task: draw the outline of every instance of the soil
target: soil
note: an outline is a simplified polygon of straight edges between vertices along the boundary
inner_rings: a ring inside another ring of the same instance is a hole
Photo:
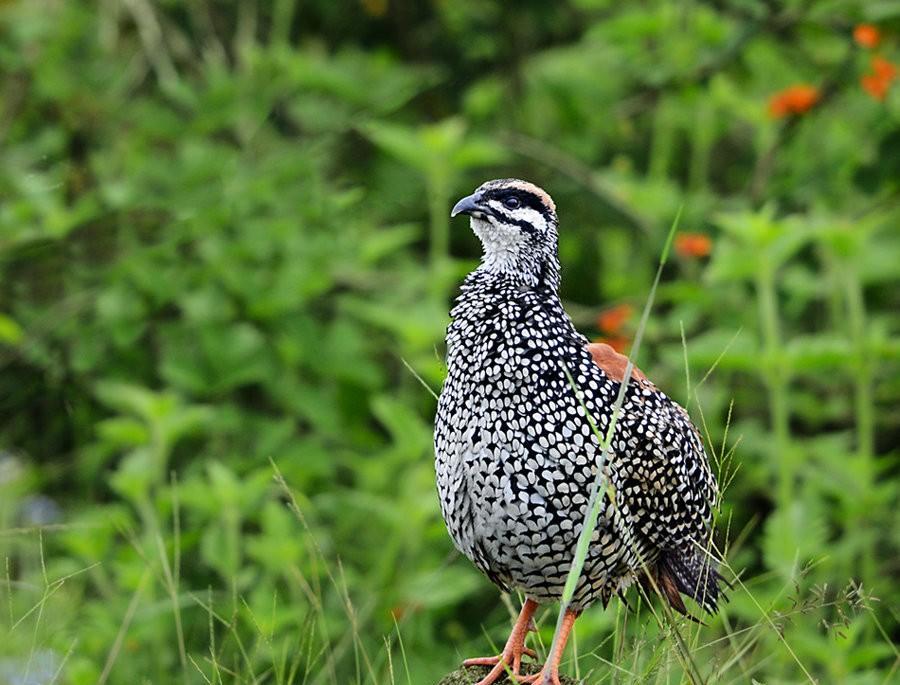
[[[477,667],[464,667],[446,675],[437,685],[474,685],[491,670],[487,667],[475,666]],[[579,685],[578,681],[561,673],[560,679],[561,685]],[[539,671],[539,665],[527,665],[522,668],[523,674],[531,674]],[[496,682],[495,685],[512,685],[512,681],[505,678]]]

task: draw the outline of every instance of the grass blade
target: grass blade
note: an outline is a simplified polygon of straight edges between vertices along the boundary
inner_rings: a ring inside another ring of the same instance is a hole
[[[605,491],[604,474],[618,420],[630,382],[634,365],[633,358],[639,353],[643,336],[669,250],[677,230],[681,214],[680,208],[671,226],[666,240],[651,289],[644,307],[640,321],[630,353],[621,385],[613,406],[612,414],[606,435],[600,440],[601,450],[597,463],[597,472],[591,487],[588,504],[580,535],[577,541],[575,554],[565,584],[555,631],[550,650],[551,655],[555,653],[559,646],[560,635],[565,615],[570,606],[585,563],[591,538],[595,529],[600,507],[600,493]],[[583,407],[585,406],[580,394],[568,369],[564,367],[564,371]],[[585,413],[596,436],[601,439],[595,423],[585,407]],[[549,683],[549,674],[545,674],[544,683]]]

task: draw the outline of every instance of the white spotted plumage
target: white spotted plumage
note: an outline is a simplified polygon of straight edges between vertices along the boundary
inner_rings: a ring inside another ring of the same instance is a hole
[[[608,426],[619,383],[597,364],[560,303],[556,211],[546,193],[524,181],[502,180],[486,183],[456,208],[470,215],[472,228],[482,241],[485,253],[481,266],[467,277],[452,312],[447,334],[447,376],[440,395],[435,424],[436,472],[442,513],[456,547],[501,588],[516,588],[540,603],[559,599],[582,524],[599,454],[598,442],[565,373],[569,371],[595,424],[603,432]],[[685,411],[648,381],[640,379],[630,385],[605,471],[610,487],[601,504],[601,512],[574,602],[576,609],[618,593],[643,572],[670,559],[673,576],[706,608],[715,609],[715,585],[691,576],[702,570],[714,574],[701,549],[708,545],[711,511],[718,493],[701,441]]]

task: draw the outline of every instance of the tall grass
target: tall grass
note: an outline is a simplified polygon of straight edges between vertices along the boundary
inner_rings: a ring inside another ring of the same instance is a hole
[[[159,647],[185,656],[180,680],[189,683],[368,684],[423,682],[409,659],[410,650],[420,648],[422,638],[413,615],[396,615],[383,634],[369,612],[367,597],[349,586],[341,558],[325,550],[308,521],[298,497],[273,461],[274,494],[293,513],[292,535],[303,539],[303,550],[325,583],[294,567],[294,582],[303,589],[303,599],[294,598],[287,608],[279,592],[271,593],[267,612],[251,604],[251,596],[240,593],[235,607],[226,591],[179,591],[165,548],[172,545],[176,534],[172,529],[158,533],[159,554],[143,556],[143,570],[130,597],[111,597],[120,621],[101,671],[79,656],[82,643],[90,640],[90,623],[82,613],[80,597],[94,565],[57,576],[41,562],[43,538],[63,531],[24,530],[2,536],[6,567],[18,566],[31,551],[36,555],[38,585],[13,581],[8,571],[2,597],[6,609],[2,629],[5,644],[20,644],[21,660],[4,662],[7,671],[26,677],[46,667],[55,674],[47,682],[86,682],[92,678],[101,683],[125,682],[121,666],[144,623],[170,617],[169,644]],[[664,603],[647,604],[641,595],[632,595],[626,604],[615,602],[606,612],[595,606],[580,618],[563,671],[579,673],[585,683],[744,683],[765,673],[780,652],[793,662],[795,674],[810,682],[819,682],[792,644],[811,627],[820,626],[837,634],[858,630],[863,620],[872,620],[879,629],[871,647],[893,654],[893,664],[876,682],[889,683],[897,670],[900,654],[873,611],[879,600],[855,584],[842,590],[818,586],[803,592],[794,580],[783,583],[775,596],[758,597],[753,588],[768,585],[767,577],[746,578],[724,558],[722,567],[737,585],[718,616],[699,626],[668,611]],[[542,659],[552,645],[555,609],[549,606],[538,618],[538,649]],[[449,666],[454,662],[454,649],[448,644],[440,660]],[[187,642],[177,627],[184,618],[191,627]],[[295,618],[272,621],[285,608]],[[491,627],[487,634],[503,634],[503,623]],[[466,649],[484,640],[477,636],[469,636]],[[738,555],[740,542],[734,542],[729,553]],[[153,587],[163,592],[159,600],[154,598]],[[751,606],[754,618],[748,621],[746,607]],[[54,648],[63,636],[64,649]]]

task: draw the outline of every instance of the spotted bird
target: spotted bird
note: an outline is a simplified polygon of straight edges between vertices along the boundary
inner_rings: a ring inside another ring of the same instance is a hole
[[[681,595],[689,596],[708,612],[716,611],[720,579],[710,553],[711,519],[719,492],[698,432],[685,411],[634,368],[604,471],[608,484],[578,587],[563,623],[562,639],[538,675],[521,676],[522,655],[535,656],[524,644],[537,606],[560,599],[581,530],[601,450],[586,411],[602,435],[607,431],[628,360],[605,344],[592,344],[575,329],[559,298],[558,221],[554,202],[544,190],[523,180],[505,179],[486,182],[452,208],[451,218],[464,213],[484,249],[480,265],[466,278],[453,308],[446,337],[448,373],[439,399],[434,430],[437,485],[443,517],[456,547],[502,590],[518,590],[527,597],[507,643],[499,656],[467,660],[465,664],[493,667],[478,685],[491,685],[509,671],[520,683],[559,683],[559,667],[565,641],[578,615],[597,599],[604,605],[636,581],[680,612],[687,613]]]

